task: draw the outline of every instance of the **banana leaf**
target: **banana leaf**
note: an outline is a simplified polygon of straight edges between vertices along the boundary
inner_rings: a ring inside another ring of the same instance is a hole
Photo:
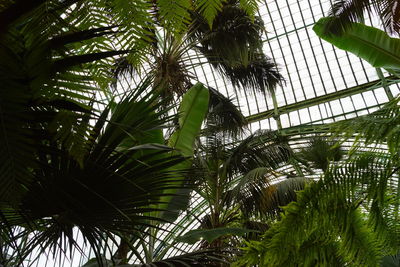
[[[189,157],[193,155],[193,146],[194,142],[200,131],[202,123],[204,119],[208,109],[209,95],[208,89],[204,87],[201,83],[197,83],[184,95],[179,109],[179,128],[171,137],[169,141],[169,145],[174,148],[180,151],[183,156]]]
[[[359,23],[352,23],[352,26],[341,34],[334,34],[326,31],[325,27],[333,18],[321,18],[313,27],[314,32],[321,38],[335,46],[341,49],[352,53],[370,63],[374,68],[384,68],[389,72],[396,75],[400,75],[400,39],[391,37],[385,32],[376,28]]]
[[[179,109],[179,128],[171,137],[169,141],[169,146],[175,149],[177,153],[186,157],[193,157],[194,143],[196,138],[200,132],[202,123],[208,111],[209,95],[208,89],[204,87],[201,83],[198,83],[187,91],[183,97]],[[186,208],[189,200],[191,190],[183,186],[183,178],[181,184],[175,185],[181,189],[172,189],[166,194],[172,194],[175,196],[167,196],[162,201],[168,203],[165,207],[161,207],[161,209],[165,209],[162,216],[163,219],[169,221],[173,221],[177,219],[180,211]],[[191,162],[188,160],[176,166],[175,169],[186,170],[190,168]]]

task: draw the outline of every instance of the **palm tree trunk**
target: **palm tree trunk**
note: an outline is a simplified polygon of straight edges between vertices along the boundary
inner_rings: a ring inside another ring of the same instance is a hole
[[[118,263],[123,264],[127,264],[128,262],[128,258],[127,260],[129,250],[130,250],[128,242],[124,239],[121,239],[121,241],[118,247],[117,251],[115,255],[115,259],[121,261]]]

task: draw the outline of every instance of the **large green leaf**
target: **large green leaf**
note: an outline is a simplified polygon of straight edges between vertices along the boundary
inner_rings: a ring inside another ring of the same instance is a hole
[[[206,115],[208,109],[209,95],[208,89],[198,82],[183,96],[179,111],[179,128],[171,137],[169,141],[169,145],[177,150],[175,153],[188,157],[193,156],[194,144],[196,138],[200,132],[202,123]],[[177,187],[182,187],[179,189],[172,189],[168,190],[167,194],[171,194],[175,196],[166,196],[162,201],[166,202],[166,205],[162,205],[161,209],[167,210],[162,214],[162,218],[169,221],[173,221],[177,219],[180,210],[186,209],[189,199],[191,190],[182,186],[184,178],[182,177],[181,181],[177,182]],[[186,170],[190,168],[191,164],[189,160],[188,160],[177,165],[173,170]]]
[[[394,73],[400,71],[400,39],[396,38],[392,38],[385,33],[384,31],[358,23],[352,23],[352,26],[339,35],[329,33],[325,30],[326,26],[332,18],[321,18],[315,25],[313,28],[314,32],[321,38],[339,48],[350,52],[367,61],[376,68],[383,68],[390,72]]]
[[[203,120],[204,119],[208,109],[209,93],[207,89],[200,83],[197,83],[184,95],[179,109],[180,116],[179,117],[179,128],[172,136],[169,142],[170,146],[179,150],[183,156],[193,156],[193,146],[195,139],[198,135],[200,131]]]
[[[245,234],[249,232],[253,232],[256,230],[252,230],[241,228],[227,228],[223,227],[225,228],[204,229],[200,229],[192,230],[188,232],[184,235],[177,238],[177,242],[182,242],[190,244],[194,244],[198,241],[201,240],[205,240],[210,243],[217,239],[218,238],[227,235],[235,235],[240,236]]]

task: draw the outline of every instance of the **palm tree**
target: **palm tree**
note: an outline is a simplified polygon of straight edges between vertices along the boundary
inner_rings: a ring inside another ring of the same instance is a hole
[[[253,229],[258,224],[251,221],[260,218],[275,218],[279,213],[281,205],[285,205],[295,199],[295,190],[300,190],[306,181],[303,177],[284,180],[278,178],[280,174],[276,169],[286,164],[291,154],[289,147],[272,132],[260,131],[249,136],[240,142],[224,145],[222,135],[217,134],[206,136],[199,146],[197,156],[195,157],[193,179],[199,184],[194,191],[207,201],[207,214],[201,218],[201,228],[206,233],[211,229],[215,229],[213,242],[203,242],[205,247],[216,247],[221,249],[233,248],[240,244],[234,239],[227,240],[224,236],[231,234],[239,234],[238,227],[243,229],[247,226]],[[185,241],[185,235],[180,239]],[[263,223],[259,227],[266,227]],[[247,233],[242,229],[242,234]]]
[[[137,73],[149,72],[154,80],[154,87],[159,89],[164,97],[180,96],[191,87],[191,81],[195,78],[191,70],[202,64],[210,64],[225,77],[229,79],[233,86],[246,90],[265,93],[272,92],[284,80],[275,63],[262,52],[262,45],[261,36],[263,32],[263,24],[260,17],[250,15],[242,5],[240,1],[232,0],[221,4],[221,10],[215,13],[212,21],[199,10],[190,10],[191,20],[187,30],[179,33],[163,28],[152,32],[152,37],[148,39],[147,54],[149,58],[144,65],[136,64],[129,56],[118,59],[113,75],[118,79],[127,74],[134,77]],[[207,60],[198,59],[199,55],[194,54],[195,50]],[[155,24],[159,24],[156,17]]]
[[[246,12],[240,5],[240,1],[234,0],[229,0],[224,3],[221,10],[217,14],[214,19],[211,28],[205,18],[197,12],[192,13],[193,18],[193,23],[188,39],[199,42],[195,47],[199,52],[205,56],[213,67],[222,75],[228,78],[231,82],[233,86],[246,90],[252,89],[265,94],[274,91],[277,85],[281,84],[284,80],[277,67],[270,58],[265,55],[262,48],[263,43],[261,37],[264,31],[264,25],[262,19],[257,16],[249,16]]]
[[[302,160],[303,162],[312,166],[313,168],[320,169],[323,171],[327,171],[330,162],[336,162],[341,160],[344,154],[340,146],[335,143],[337,142],[332,141],[320,136],[313,136],[309,141],[298,153],[298,158]]]
[[[69,247],[80,246],[73,237],[73,229],[77,227],[100,260],[101,251],[101,243],[107,239],[114,240],[114,236],[122,236],[140,226],[150,226],[161,218],[151,214],[151,210],[159,210],[156,205],[166,193],[168,188],[174,185],[178,178],[170,169],[185,160],[180,156],[171,154],[171,149],[160,144],[145,145],[151,138],[155,144],[163,123],[155,110],[158,108],[150,95],[142,95],[149,85],[145,84],[129,95],[110,113],[109,106],[102,112],[87,139],[83,142],[84,152],[79,161],[72,157],[69,151],[75,144],[68,147],[49,141],[49,144],[43,143],[41,150],[36,152],[38,165],[30,170],[33,179],[20,185],[25,187],[18,200],[3,198],[1,215],[2,235],[9,237],[7,241],[11,245],[30,234],[28,245],[21,252],[21,260],[39,246],[45,249],[59,247],[66,251],[65,243]],[[89,123],[87,119],[78,125],[81,131],[87,131]],[[17,233],[15,228],[24,227]]]

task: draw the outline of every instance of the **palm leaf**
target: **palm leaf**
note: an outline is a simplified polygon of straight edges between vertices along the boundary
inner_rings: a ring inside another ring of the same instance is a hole
[[[249,88],[253,89],[248,91],[251,93],[256,92],[260,92],[265,94],[273,92],[278,85],[281,85],[284,80],[283,76],[279,73],[277,65],[272,61],[272,59],[261,53],[255,53],[251,56],[249,56],[249,61],[247,65],[231,66],[227,65],[224,63],[218,64],[217,69],[221,74],[226,75],[234,86],[244,89]]]
[[[222,1],[218,0],[210,0],[212,1],[206,0],[199,0],[201,1],[197,1],[197,9],[205,20],[210,29],[211,27],[212,29],[214,20],[217,15],[221,10],[223,5]]]
[[[400,117],[398,105],[400,98],[398,97],[387,103],[380,109],[368,115],[355,119],[337,123],[333,128],[335,132],[336,136],[347,138],[355,137],[354,149],[362,148],[363,141],[367,144],[386,144],[392,156],[396,156],[400,142],[400,136],[398,126],[400,123]]]
[[[397,0],[380,0],[376,1],[364,0],[335,0],[328,15],[336,18],[326,25],[327,30],[334,33],[340,33],[350,28],[352,23],[357,22],[363,22],[365,17],[365,13],[372,15],[376,15],[382,20],[382,24],[386,31],[399,34],[400,27],[399,20],[400,11]]]
[[[180,33],[184,29],[184,25],[189,24],[190,18],[189,10],[191,2],[187,0],[169,1],[171,0],[162,0],[157,2],[157,7],[159,8],[158,12],[161,19],[162,25],[168,28],[173,32]]]
[[[304,148],[297,154],[299,158],[309,162],[313,165],[314,168],[320,169],[324,171],[327,170],[330,161],[340,161],[343,156],[343,152],[340,147],[333,142],[325,139],[321,137],[313,137],[308,143],[306,147]]]
[[[244,235],[250,232],[254,232],[254,230],[252,230],[241,228],[234,228],[222,227],[224,228],[202,229],[190,230],[190,231],[183,235],[178,237],[176,240],[178,242],[182,242],[190,244],[194,244],[199,241],[204,239],[205,240],[209,243],[211,243],[215,240],[223,236],[232,235],[239,236]]]
[[[304,177],[298,177],[286,179],[281,178],[280,180],[273,176],[270,168],[257,168],[247,174],[238,182],[242,184],[239,188],[239,185],[234,188],[234,197],[236,198],[236,202],[240,204],[240,207],[245,216],[252,216],[257,215],[261,217],[279,218],[282,207],[287,205],[291,202],[296,200],[296,192],[304,189],[304,188],[311,180]]]
[[[89,243],[96,254],[101,255],[100,244],[108,238],[114,240],[113,236],[122,233],[130,233],[132,228],[140,225],[151,226],[150,220],[160,222],[160,218],[149,215],[153,211],[158,211],[157,205],[161,203],[161,198],[172,194],[165,191],[176,188],[177,172],[171,170],[184,160],[181,156],[170,156],[171,149],[160,145],[140,145],[143,136],[163,126],[160,114],[155,112],[160,106],[154,105],[153,93],[142,94],[148,89],[146,82],[140,89],[131,93],[114,110],[109,121],[105,123],[109,110],[105,110],[90,137],[85,144],[88,148],[82,158],[84,164],[79,164],[64,147],[57,149],[53,146],[42,146],[38,156],[39,160],[37,167],[31,170],[35,179],[25,185],[25,192],[18,206],[2,203],[2,231],[7,231],[5,225],[15,226],[24,225],[27,235],[34,231],[24,251],[24,255],[30,253],[35,247],[42,246],[43,250],[60,247],[62,251],[73,246],[80,247],[72,235],[75,226],[82,232],[84,240]],[[138,146],[123,149],[121,145],[128,137]]]
[[[178,149],[183,156],[189,156],[193,155],[193,147],[195,138],[199,132],[208,107],[209,95],[208,91],[202,84],[198,83],[189,90],[184,96],[181,103],[179,110],[180,114],[179,119],[179,130],[174,133],[171,138],[169,142],[171,147]]]
[[[389,255],[384,257],[380,266],[383,267],[396,267],[400,266],[400,254],[398,253],[395,255]]]
[[[9,25],[22,16],[36,8],[46,1],[44,0],[30,1],[28,4],[21,0],[17,1],[15,1],[12,3],[6,6],[6,8],[2,9],[0,15],[0,20],[1,24],[0,29],[0,35],[6,31]]]
[[[192,13],[193,19],[193,25],[188,37],[192,40],[199,40],[201,45],[196,47],[220,73],[228,78],[234,86],[244,89],[250,88],[265,93],[274,91],[276,86],[283,82],[283,78],[279,72],[275,63],[260,51],[262,45],[261,36],[263,32],[263,21],[257,16],[249,15],[250,10],[254,11],[256,9],[247,1],[240,1],[232,0],[225,3],[215,17],[212,28],[209,27],[209,22],[196,12]]]
[[[241,136],[244,132],[245,128],[247,124],[247,121],[236,105],[232,101],[232,99],[226,97],[216,90],[212,88],[209,88],[210,98],[206,124],[205,135],[209,135],[220,131],[228,134],[233,137],[237,137]]]
[[[189,39],[199,42],[202,45],[196,48],[207,57],[211,63],[216,65],[220,62],[233,67],[242,65],[246,66],[251,58],[252,54],[261,48],[262,44],[261,40],[261,36],[263,32],[263,23],[260,17],[249,15],[242,7],[239,1],[233,0],[224,3],[220,8],[212,22],[212,27],[209,26],[209,20],[196,12],[192,13],[193,21],[192,30],[189,34]]]
[[[263,166],[275,169],[282,163],[287,161],[291,152],[283,140],[280,140],[280,137],[273,132],[260,130],[252,134],[228,151],[226,160],[225,167],[229,176],[232,177],[237,173],[244,174],[254,169],[254,168]]]

